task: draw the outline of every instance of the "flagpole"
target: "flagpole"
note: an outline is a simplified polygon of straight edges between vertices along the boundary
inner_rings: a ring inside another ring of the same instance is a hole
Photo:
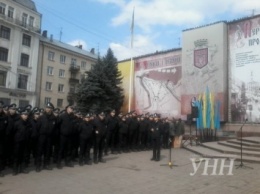
[[[132,21],[131,26],[131,52],[130,50],[131,55],[130,70],[129,91],[129,101],[128,112],[132,111],[131,110],[132,94],[132,89],[133,85],[132,87],[133,75],[133,46],[134,30],[134,7],[133,9]]]

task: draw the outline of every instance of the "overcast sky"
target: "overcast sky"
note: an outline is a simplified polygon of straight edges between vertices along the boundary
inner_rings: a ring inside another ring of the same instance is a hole
[[[52,34],[54,38],[61,41],[75,46],[81,44],[85,50],[89,51],[93,47],[102,57],[110,46],[118,60],[128,59],[132,56],[137,56],[175,48],[180,48],[182,43],[182,30],[200,26],[220,21],[229,21],[254,14],[260,14],[260,0],[72,0],[34,0],[38,11],[42,14],[42,30],[48,30],[48,37]],[[135,10],[134,19],[134,31],[133,48],[131,51],[131,26],[133,10]]]

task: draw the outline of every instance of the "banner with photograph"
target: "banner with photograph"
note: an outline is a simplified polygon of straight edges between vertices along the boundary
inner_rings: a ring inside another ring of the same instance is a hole
[[[231,91],[230,92],[230,105],[231,121],[236,122],[244,122],[245,118],[250,122],[260,122],[260,55],[260,18],[258,15],[257,17],[236,22],[230,23],[228,26],[229,43],[230,59],[229,61],[231,81],[230,84]]]

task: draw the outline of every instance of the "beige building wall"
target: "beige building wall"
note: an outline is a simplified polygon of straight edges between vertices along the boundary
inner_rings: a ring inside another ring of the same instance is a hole
[[[44,107],[46,103],[50,101],[54,106],[58,108],[63,109],[69,104],[75,104],[75,95],[76,89],[81,80],[82,77],[86,75],[85,72],[90,70],[92,64],[95,64],[97,60],[97,55],[90,52],[86,51],[79,47],[75,47],[62,43],[47,37],[42,37],[40,42],[39,57],[38,84],[37,82],[39,96],[38,103],[38,107]],[[64,74],[60,73],[64,70]]]

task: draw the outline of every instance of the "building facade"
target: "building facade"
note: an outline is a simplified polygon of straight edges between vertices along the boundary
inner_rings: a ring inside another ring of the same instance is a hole
[[[41,14],[37,12],[34,2],[27,0],[18,0],[14,1],[6,0],[0,0],[0,100],[7,104],[15,103],[19,106],[24,106],[30,103],[33,107],[36,103],[36,80],[38,56],[39,44],[39,37],[41,30]]]
[[[48,37],[47,35],[47,31],[43,31],[43,35],[40,39],[39,55],[39,59],[38,64],[39,64],[37,80],[37,92],[39,95],[37,101],[37,105],[42,108],[46,103],[50,102],[56,107],[61,109],[65,108],[69,104],[75,104],[75,94],[77,86],[81,81],[84,76],[86,76],[85,72],[91,69],[91,65],[96,63],[98,56],[93,53],[95,52],[90,52],[83,50],[81,45],[75,47],[58,41],[53,39],[52,36]]]

